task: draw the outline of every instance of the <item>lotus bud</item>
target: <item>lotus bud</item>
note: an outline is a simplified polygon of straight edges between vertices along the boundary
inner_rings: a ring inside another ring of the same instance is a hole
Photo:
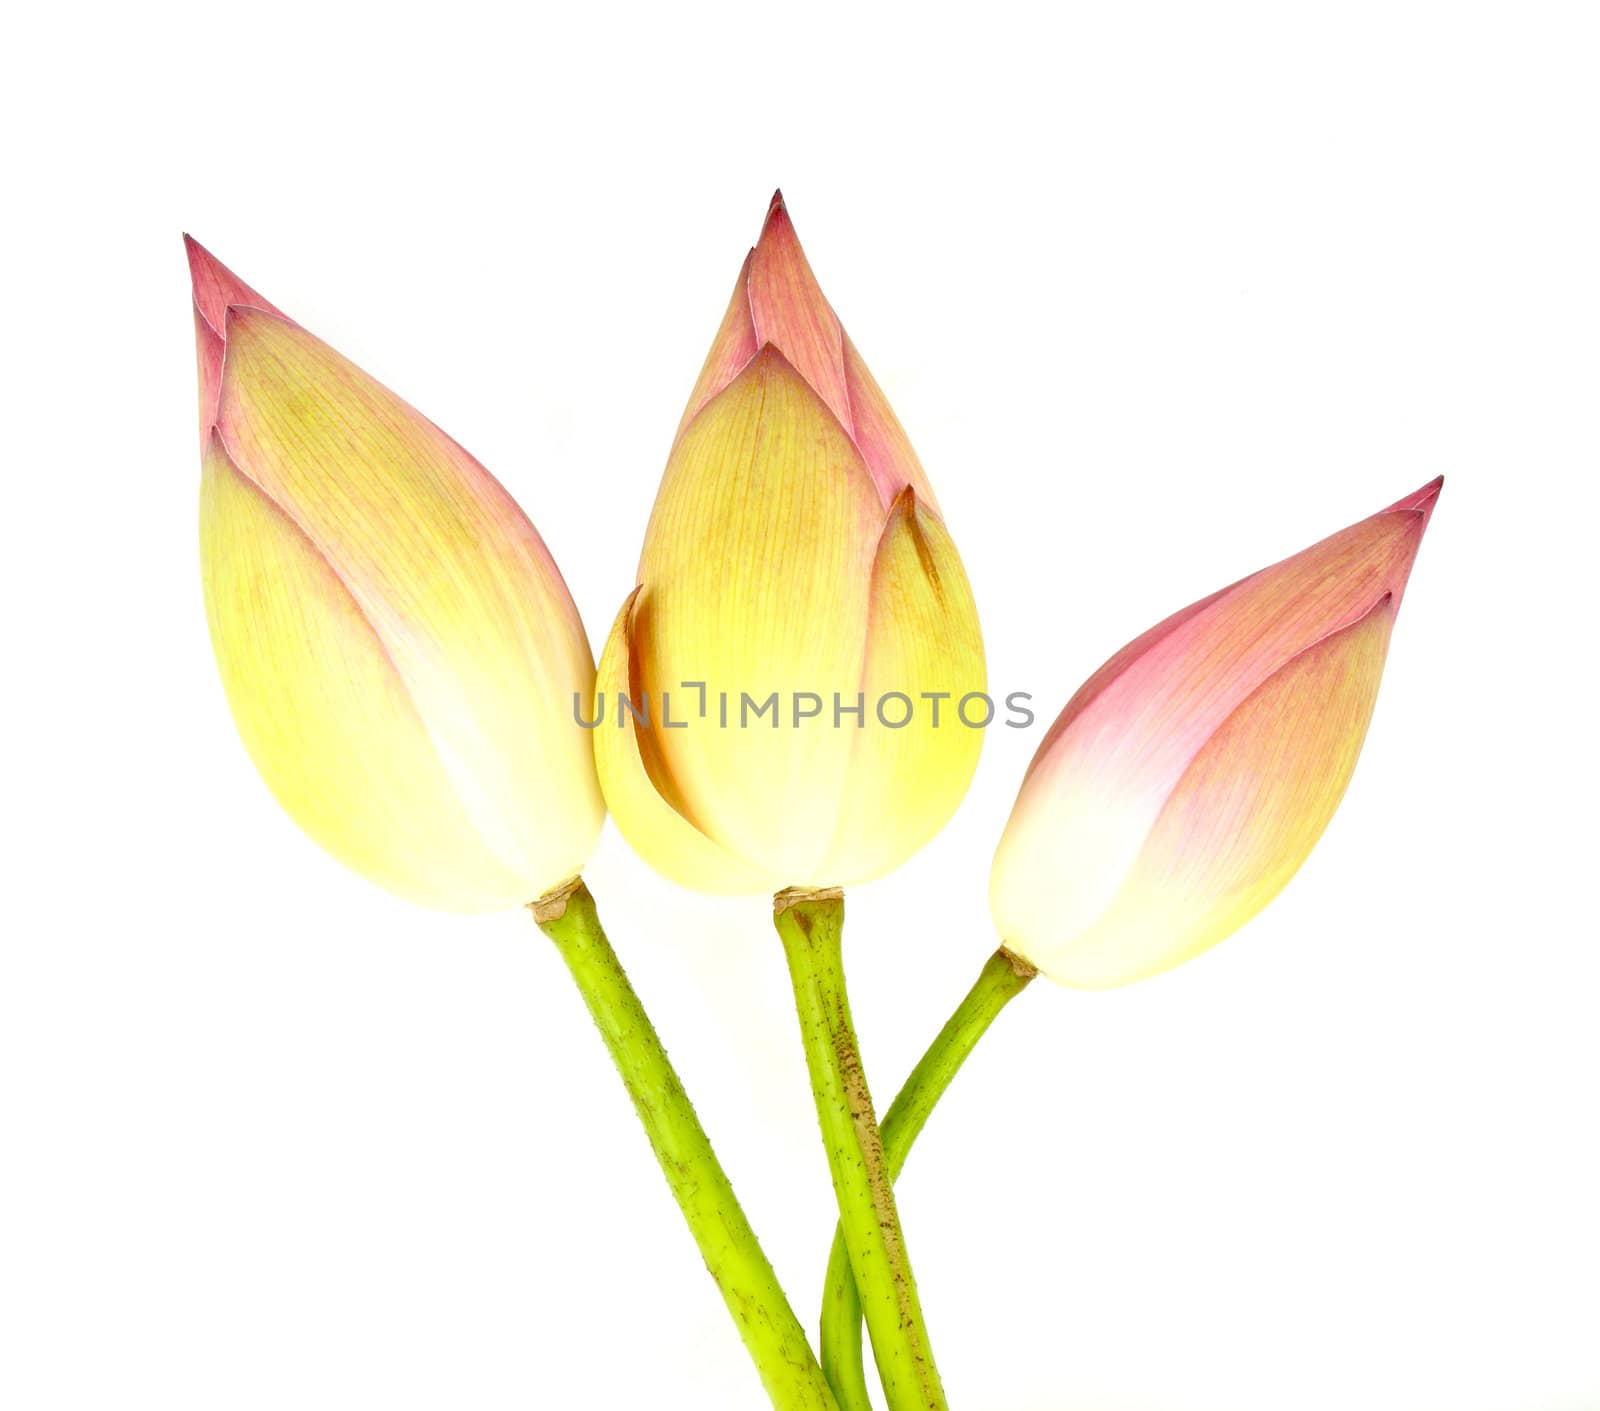
[[[990,907],[1006,947],[1061,983],[1094,989],[1125,984],[1174,967],[1227,937],[1267,905],[1297,872],[1331,819],[1351,777],[1374,707],[1394,619],[1442,480],[1437,480],[1387,509],[1170,617],[1119,651],[1084,684],[1051,727],[1030,765],[993,862]]]
[[[401,895],[444,910],[485,911],[531,902],[579,872],[604,819],[588,735],[573,721],[572,699],[592,692],[592,656],[576,610],[551,555],[511,497],[475,459],[413,408],[262,299],[197,244],[188,240],[198,349],[202,454],[201,557],[207,618],[226,695],[246,749],[279,803],[314,840],[348,866]]]
[[[966,576],[916,453],[821,291],[779,194],[744,266],[675,438],[645,538],[635,591],[618,616],[600,658],[595,746],[602,787],[620,830],[647,862],[679,882],[707,891],[732,893],[857,883],[890,871],[928,841],[952,814],[970,782],[981,745],[985,675],[977,614]]]

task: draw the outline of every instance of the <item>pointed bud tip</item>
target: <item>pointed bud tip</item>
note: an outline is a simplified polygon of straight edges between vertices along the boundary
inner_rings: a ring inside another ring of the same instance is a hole
[[[775,191],[769,205],[757,246],[766,243],[775,228],[787,227],[792,234],[793,226],[781,189]]]
[[[197,240],[187,232],[183,232],[182,237],[193,284],[197,284],[203,278],[209,276],[222,267],[219,261]]]
[[[184,238],[191,276],[192,293],[195,305],[202,319],[213,332],[222,337],[232,306],[251,306],[279,317],[285,317],[279,309],[242,280],[193,237],[185,233]]]
[[[1444,476],[1440,475],[1416,491],[1402,498],[1386,508],[1383,513],[1402,511],[1414,511],[1429,514],[1437,500],[1444,482]]]
[[[1441,475],[1415,491],[1379,512],[1385,514],[1400,512],[1419,515],[1421,522],[1419,535],[1425,533],[1445,478]]]

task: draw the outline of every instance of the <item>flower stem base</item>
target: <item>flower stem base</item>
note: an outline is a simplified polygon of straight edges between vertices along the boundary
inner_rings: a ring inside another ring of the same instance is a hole
[[[785,947],[813,1092],[839,1209],[841,1230],[890,1411],[946,1411],[947,1405],[924,1326],[919,1298],[894,1201],[892,1186],[851,1019],[842,964],[843,896],[837,889],[815,892],[786,891],[775,897],[775,924]]]
[[[556,945],[617,1068],[669,1186],[777,1411],[838,1411],[818,1363],[651,1022],[600,925],[592,896],[579,878],[530,906],[541,929]]]

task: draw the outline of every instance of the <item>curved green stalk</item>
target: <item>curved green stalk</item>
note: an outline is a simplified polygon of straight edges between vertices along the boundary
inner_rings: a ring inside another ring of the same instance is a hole
[[[787,891],[775,897],[775,924],[785,947],[810,1077],[848,1253],[890,1411],[948,1411],[924,1325],[921,1308],[894,1201],[893,1192],[850,1015],[842,963],[843,895],[835,889],[818,892]]]
[[[656,1033],[600,925],[592,897],[581,880],[530,907],[541,929],[555,942],[616,1065],[668,1183],[760,1375],[773,1407],[781,1411],[838,1411],[813,1352],[746,1217]]]
[[[988,959],[979,977],[911,1073],[880,1124],[883,1154],[890,1181],[897,1179],[912,1146],[934,1108],[983,1034],[1007,1004],[1024,990],[1038,972],[1003,947]],[[843,1225],[836,1233],[828,1264],[821,1318],[821,1357],[823,1370],[843,1411],[872,1411],[864,1370],[861,1324],[862,1304],[849,1256]]]

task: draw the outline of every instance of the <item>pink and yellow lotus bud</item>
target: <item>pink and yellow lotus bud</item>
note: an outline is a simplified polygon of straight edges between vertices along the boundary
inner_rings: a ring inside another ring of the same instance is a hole
[[[635,591],[620,613],[602,653],[596,700],[606,714],[593,733],[602,787],[620,829],[644,859],[671,878],[709,892],[749,892],[861,882],[897,867],[940,829],[966,792],[979,753],[981,716],[985,674],[977,615],[966,575],[910,442],[817,284],[779,195],[744,267],[675,439],[647,531]]]
[[[1128,983],[1177,966],[1225,938],[1265,907],[1298,870],[1327,826],[1349,782],[1372,714],[1395,616],[1442,479],[1381,512],[1176,614],[1124,647],[1085,683],[1047,733],[1029,768],[995,857],[991,877],[991,911],[1006,946],[1061,983],[1094,989]]]
[[[192,240],[189,244],[198,348],[202,452],[201,551],[206,611],[222,680],[242,740],[268,787],[292,818],[333,856],[392,891],[440,909],[480,912],[529,902],[578,873],[604,818],[588,736],[573,720],[573,699],[592,692],[593,660],[577,612],[551,555],[511,497],[476,460],[413,408],[264,301]]]

